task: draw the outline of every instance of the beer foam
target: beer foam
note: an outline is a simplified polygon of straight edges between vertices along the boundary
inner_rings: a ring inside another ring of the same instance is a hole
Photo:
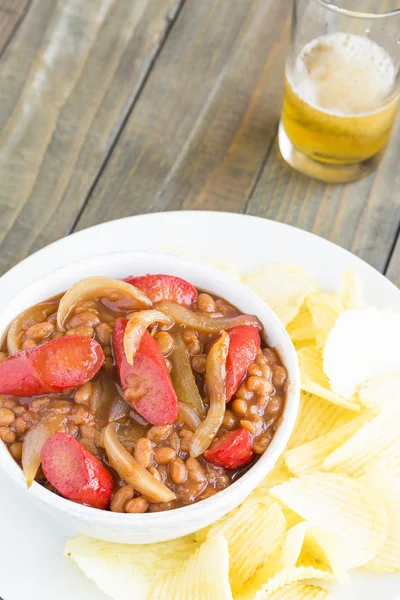
[[[296,58],[293,72],[287,75],[294,91],[300,99],[317,109],[339,116],[354,116],[376,112],[393,90],[396,78],[395,65],[386,50],[369,38],[351,34],[339,32],[318,37],[307,44]]]

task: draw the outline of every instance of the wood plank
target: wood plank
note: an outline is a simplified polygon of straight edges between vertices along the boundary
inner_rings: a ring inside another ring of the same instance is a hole
[[[30,3],[30,0],[0,0],[0,53],[2,53],[7,44],[10,40],[24,17]]]
[[[387,277],[400,288],[400,234],[397,239],[397,242],[393,250],[388,266],[386,273]]]
[[[84,0],[65,0],[59,3],[52,0],[34,0],[6,53],[0,74],[0,147],[2,154],[0,177],[2,184],[0,191],[0,273],[28,254],[69,232],[140,90],[182,0]]]
[[[283,65],[290,22],[290,4],[274,0],[249,0],[242,2],[219,0],[187,0],[156,63],[143,92],[94,191],[78,223],[78,229],[114,218],[159,210],[188,209],[242,210],[267,154],[276,129],[281,99]]]
[[[385,155],[376,172],[357,182],[345,185],[328,185],[301,175],[290,169],[279,156],[276,145],[267,160],[260,178],[246,209],[247,213],[287,223],[307,230],[326,238],[356,254],[381,271],[385,268],[400,222],[400,172],[398,167],[400,152],[400,115]]]

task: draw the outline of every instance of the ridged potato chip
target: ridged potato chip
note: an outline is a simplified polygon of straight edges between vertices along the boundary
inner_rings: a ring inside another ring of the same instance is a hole
[[[269,595],[267,600],[333,600],[334,598],[333,594],[317,586],[301,584],[302,583],[292,583],[281,588]]]
[[[305,471],[319,470],[323,462],[333,451],[344,443],[362,427],[372,416],[367,411],[362,414],[357,416],[347,423],[325,435],[317,438],[307,443],[292,449],[287,450],[283,455],[284,462],[290,471],[294,474],[299,475]]]
[[[370,408],[377,407],[381,409],[396,409],[400,404],[400,372],[387,373],[385,376],[376,377],[369,380],[358,389],[358,398],[360,403],[364,406]]]
[[[330,387],[328,379],[323,370],[322,365],[322,355],[314,345],[309,345],[298,350],[297,354],[299,362],[301,377],[301,388],[306,391],[349,410],[360,411],[360,405],[341,396],[333,392]]]
[[[370,488],[365,482],[342,475],[330,473],[315,472],[301,475],[298,479],[294,478],[271,489],[270,494],[288,506],[309,523],[341,538],[348,555],[348,568],[360,566],[372,559],[384,542],[387,534],[388,520],[384,504],[376,490]]]
[[[335,294],[331,294],[324,292],[316,292],[311,294],[306,298],[306,303],[310,313],[314,327],[316,343],[317,348],[320,349],[324,346],[329,333],[333,327],[339,315],[345,310],[343,305]]]
[[[289,471],[284,463],[282,458],[280,458],[275,466],[249,496],[248,499],[254,496],[258,499],[268,495],[269,489],[274,486],[287,480],[291,475]]]
[[[386,410],[376,416],[351,437],[342,445],[332,452],[324,461],[322,465],[322,470],[338,472],[353,476],[357,476],[361,475],[367,471],[369,463],[377,459],[386,460],[396,460],[396,457],[400,457],[400,437],[399,433],[400,411],[400,407],[395,411]]]
[[[289,470],[286,467],[281,469],[281,476],[276,475],[271,482],[265,481],[252,492],[245,502],[262,501],[265,503],[270,502],[278,502],[269,495],[269,490],[275,485],[277,485],[286,481],[292,476]],[[299,523],[301,519],[296,513],[283,504],[279,503],[281,509],[285,518],[287,527],[289,528]]]
[[[301,522],[290,528],[287,532],[282,546],[280,552],[279,561],[280,559],[280,570],[288,566],[296,566],[298,560],[302,549],[306,533],[309,526],[305,521],[301,521]]]
[[[373,487],[378,487],[380,493],[385,504],[388,516],[388,534],[384,543],[372,560],[364,566],[368,569],[375,572],[400,572],[400,480],[393,477],[393,473],[389,464],[382,462],[374,465],[363,479]]]
[[[369,308],[360,310],[350,310],[341,314],[329,334],[324,350],[324,356],[323,369],[330,382],[331,387],[334,393],[349,399],[354,397],[361,386],[373,378],[386,376],[394,372],[400,372],[400,353],[398,347],[398,341],[400,337],[400,314],[389,310],[379,310],[375,308]]]
[[[240,507],[234,510],[202,532],[196,535],[196,539],[202,539],[205,530],[206,539],[211,539],[216,536],[223,535],[228,542],[230,557],[230,567],[229,571],[230,581],[233,593],[238,593],[243,587],[247,581],[251,579],[256,571],[281,544],[285,534],[286,522],[281,509],[278,503],[268,498],[267,503],[260,501],[252,501],[243,503]]]
[[[267,593],[271,593],[287,584],[303,579],[314,578],[332,579],[332,575],[327,568],[326,568],[310,556],[308,560],[304,560],[304,551],[301,549],[307,527],[306,523],[302,522],[288,530],[283,543],[266,562],[262,567],[258,569],[253,578],[247,583],[242,591],[237,595],[235,595],[235,600],[261,600],[269,597]],[[303,556],[302,560],[299,559]]]
[[[246,504],[253,501],[257,502],[261,501],[268,506],[277,501],[269,495],[269,490],[274,486],[286,481],[291,478],[291,473],[283,462],[282,458],[280,458],[275,466],[269,474],[264,479],[253,491],[246,500]],[[287,527],[292,527],[301,521],[300,517],[284,505],[281,504],[280,507],[285,518]]]
[[[390,474],[390,478],[394,480],[396,479],[400,481],[400,452],[394,452],[389,455],[383,458],[378,457],[368,462],[367,474],[372,473],[378,473],[384,469],[386,474],[386,470]]]
[[[318,286],[314,277],[306,270],[294,264],[282,262],[271,262],[260,267],[243,275],[242,281],[257,293],[278,316],[285,326],[295,318],[299,311],[305,299],[311,292],[318,291]]]
[[[311,314],[305,301],[303,305],[300,308],[298,313],[295,317],[286,327],[286,329],[291,339],[294,344],[308,341],[309,343],[315,339],[315,332],[314,325]]]
[[[340,407],[317,396],[301,390],[300,405],[299,412],[294,430],[287,446],[288,449],[302,445],[324,435],[345,424],[357,417],[357,413]]]
[[[290,567],[295,567],[300,556],[308,524],[303,521],[288,529],[282,544],[270,557],[266,562],[256,573],[251,582],[252,589],[255,590],[261,589],[263,585],[272,577],[284,569]]]
[[[84,535],[80,535],[69,540],[66,545],[64,553],[72,558],[88,578],[92,580],[101,590],[116,600],[126,597],[127,591],[137,600],[147,600],[155,581],[155,576],[162,576],[173,571],[181,566],[188,557],[198,548],[199,544],[195,542],[194,536],[189,536],[168,542],[145,545],[135,545],[121,544],[97,540]],[[157,574],[154,570],[154,564],[157,564]]]
[[[364,287],[359,273],[355,268],[350,268],[344,272],[342,279],[341,288],[337,296],[339,300],[346,310],[356,309],[360,309],[364,307]]]
[[[302,520],[299,516],[299,515],[283,504],[280,504],[281,506],[282,511],[286,520],[287,526],[289,528],[291,528],[303,521]]]
[[[327,570],[327,564],[319,560],[315,557],[307,550],[303,547],[298,558],[296,565],[298,567],[313,567],[314,569]],[[307,524],[309,529],[310,525]]]
[[[205,541],[185,563],[177,570],[164,576],[158,580],[147,600],[233,600],[228,576],[229,566],[229,556],[228,545],[223,536],[216,536]],[[154,571],[154,561],[151,566]],[[131,597],[137,599],[132,593]],[[160,567],[157,562],[157,569]]]
[[[336,579],[346,584],[350,580],[347,571],[348,567],[346,559],[346,549],[341,539],[337,535],[315,526],[309,525],[306,532],[304,542],[304,549],[312,556],[320,562],[330,567]]]
[[[282,570],[270,579],[263,587],[263,594],[261,594],[257,600],[268,600],[268,595],[289,584],[304,580],[313,579],[332,580],[334,579],[332,573],[327,570],[318,569],[311,566],[309,567],[300,566],[296,567],[288,567]]]

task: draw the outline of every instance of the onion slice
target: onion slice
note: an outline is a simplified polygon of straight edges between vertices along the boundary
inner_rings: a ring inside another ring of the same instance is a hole
[[[198,414],[195,409],[188,405],[180,402],[179,405],[179,409],[178,416],[179,420],[183,422],[187,428],[188,428],[192,431],[195,431],[201,423],[201,419],[199,418]]]
[[[118,439],[116,433],[116,423],[111,423],[105,428],[104,439],[104,444],[110,464],[124,481],[130,485],[141,494],[142,494],[152,502],[168,502],[176,499],[176,495],[166,486],[150,474],[128,451],[121,443]]]
[[[205,418],[205,409],[204,404],[199,392],[193,373],[188,355],[186,345],[183,339],[181,332],[172,335],[175,343],[175,348],[169,358],[172,364],[171,377],[176,394],[181,405],[187,405],[191,407],[195,410],[199,418]]]
[[[241,315],[234,317],[213,318],[207,315],[199,314],[181,305],[167,301],[163,301],[156,304],[157,308],[174,319],[175,322],[192,328],[200,332],[213,333],[217,333],[222,330],[228,330],[241,325],[252,325],[261,330],[262,328],[260,321],[255,316],[249,315]]]
[[[225,414],[226,396],[226,363],[229,347],[229,336],[225,331],[221,331],[221,336],[212,346],[207,356],[206,363],[206,384],[210,399],[210,406],[206,418],[197,428],[191,440],[190,447],[190,456],[196,457],[205,452],[214,439],[222,423]]]
[[[107,297],[107,294],[117,291],[122,293],[124,296],[128,296],[145,308],[151,308],[152,303],[145,293],[136,287],[121,280],[100,276],[93,276],[81,280],[74,284],[63,296],[59,305],[57,317],[57,325],[59,330],[65,331],[65,322],[75,306],[79,303],[98,297]]]
[[[156,323],[161,324],[163,329],[170,329],[174,324],[173,319],[159,310],[153,310],[145,310],[134,313],[128,321],[124,335],[124,349],[127,362],[132,366],[143,334],[148,327]]]
[[[131,409],[131,407],[120,395],[114,398],[110,411],[109,418],[109,422],[117,421],[128,416]]]
[[[146,436],[146,432],[145,428],[134,420],[135,419],[130,418],[129,421],[122,423],[118,425],[117,436],[122,445],[128,448],[134,448],[139,438]]]
[[[20,337],[22,332],[21,327],[23,322],[30,319],[36,320],[35,317],[39,316],[42,318],[45,314],[47,318],[51,314],[57,311],[58,304],[58,300],[53,302],[51,301],[46,302],[35,305],[29,308],[16,317],[11,324],[7,334],[7,351],[9,355],[16,353],[21,349],[21,341]]]
[[[106,426],[109,422],[114,420],[110,416],[114,406],[120,399],[126,406],[126,414],[129,414],[130,406],[125,403],[118,392],[115,383],[104,373],[100,371],[95,380],[92,381],[93,391],[90,406],[90,411],[94,414],[96,421],[96,425],[99,429]]]
[[[57,410],[51,410],[52,407],[56,409],[56,401],[53,405],[48,405],[47,410],[40,416],[39,420],[28,432],[23,442],[22,451],[22,467],[26,480],[29,489],[36,475],[38,469],[41,463],[40,453],[45,442],[58,430],[70,409],[69,405],[65,403],[57,407]]]

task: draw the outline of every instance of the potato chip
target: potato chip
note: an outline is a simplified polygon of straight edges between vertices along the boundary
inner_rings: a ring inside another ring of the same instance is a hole
[[[306,523],[302,522],[288,530],[284,539],[283,543],[257,571],[252,579],[248,581],[242,591],[237,595],[235,595],[235,600],[257,600],[268,597],[267,586],[272,580],[272,591],[278,589],[286,584],[302,579],[314,577],[318,578],[322,572],[321,578],[332,579],[332,574],[323,566],[310,556],[306,562],[304,559],[299,563],[300,556],[306,554],[301,549],[307,527]]]
[[[92,580],[98,587],[112,598],[119,600],[129,595],[137,600],[147,600],[155,580],[154,564],[157,563],[157,575],[162,576],[179,568],[188,557],[198,548],[199,544],[195,542],[194,535],[162,543],[143,545],[135,545],[121,544],[97,540],[84,535],[80,535],[67,541],[64,553],[72,558],[88,578]]]
[[[235,600],[269,600],[272,595],[288,586],[304,580],[315,579],[320,579],[329,581],[333,581],[333,575],[327,570],[319,569],[312,567],[301,567],[291,566],[283,569],[272,577],[269,578],[267,582],[260,585],[262,578],[259,573],[256,574],[257,580],[252,580],[242,591],[239,595],[235,596]]]
[[[257,571],[251,582],[252,589],[259,589],[272,577],[278,573],[283,569],[290,567],[295,567],[301,553],[306,531],[308,526],[307,522],[301,521],[286,532],[283,542],[268,559],[264,565]]]
[[[288,449],[302,445],[324,435],[345,424],[357,417],[357,413],[348,410],[331,403],[317,396],[301,390],[300,405],[299,412],[294,430],[287,446]]]
[[[351,398],[357,393],[358,388],[373,378],[381,377],[394,372],[400,373],[400,353],[398,349],[398,341],[400,337],[400,313],[396,313],[390,310],[379,310],[374,308],[346,311],[339,316],[333,328],[329,334],[324,350],[323,370],[329,379],[333,392],[345,398]]]
[[[299,311],[305,299],[311,292],[318,291],[318,286],[314,277],[306,270],[294,264],[282,262],[270,262],[258,268],[243,275],[242,281],[257,293],[277,315],[285,326],[295,318]]]
[[[280,503],[281,508],[283,513],[286,520],[287,526],[289,528],[291,528],[303,521],[302,520],[297,513],[293,511],[288,507],[283,504]]]
[[[291,474],[284,463],[282,458],[280,458],[275,466],[255,489],[252,493],[248,498],[248,499],[254,495],[258,498],[268,495],[269,489],[275,485],[282,483],[291,477]]]
[[[334,598],[333,594],[317,586],[301,584],[296,582],[285,586],[268,595],[267,600],[333,600]]]
[[[322,466],[323,470],[338,472],[353,476],[361,475],[367,471],[370,462],[379,458],[383,460],[388,460],[392,457],[400,457],[400,438],[399,431],[400,407],[395,411],[384,411],[367,423],[357,432],[342,445],[332,452],[324,461]]]
[[[364,307],[364,291],[359,272],[356,269],[352,268],[345,271],[342,278],[341,289],[337,295],[338,299],[343,305],[345,310],[360,309]]]
[[[261,595],[256,600],[268,599],[268,595],[289,584],[304,580],[313,579],[332,580],[334,579],[332,573],[327,570],[318,569],[311,566],[309,567],[300,566],[298,567],[288,567],[282,570],[269,580],[266,585],[263,586],[263,591],[265,595]]]
[[[377,407],[381,409],[388,408],[395,408],[400,405],[400,372],[393,372],[382,376],[372,378],[363,384],[358,390],[358,399],[361,404],[369,408]]]
[[[300,555],[305,537],[308,527],[308,523],[303,521],[290,528],[287,532],[281,549],[280,556],[281,568],[292,565],[292,567],[296,565]]]
[[[257,502],[262,501],[265,503],[271,503],[276,502],[269,494],[269,490],[274,486],[286,481],[291,478],[291,473],[283,462],[282,458],[280,458],[275,467],[253,491],[246,500],[246,502],[256,501]],[[301,520],[299,516],[284,505],[279,505],[284,515],[286,522],[288,528],[292,527],[300,522]]]
[[[364,564],[373,557],[382,545],[386,537],[388,521],[384,505],[376,491],[363,482],[344,475],[329,473],[315,472],[301,475],[298,479],[293,478],[289,481],[271,489],[270,494],[284,503],[312,525],[316,526],[341,538],[348,555],[348,567],[355,567]]]
[[[298,558],[296,565],[298,567],[312,567],[315,569],[327,570],[327,564],[319,560],[303,547]],[[309,529],[310,525],[307,524]]]
[[[196,534],[196,539],[202,539],[205,530],[206,539],[211,539],[218,535],[223,535],[228,542],[230,557],[230,581],[233,593],[239,592],[246,582],[251,579],[256,571],[281,544],[285,534],[286,522],[279,504],[275,501],[268,499],[266,503],[259,501],[244,502],[240,507],[234,510],[208,528]]]
[[[316,292],[311,294],[306,298],[306,303],[309,310],[314,327],[316,343],[317,348],[320,349],[324,346],[329,333],[333,327],[339,315],[344,311],[344,307],[335,294],[331,294],[324,292]]]
[[[298,313],[295,317],[286,327],[286,329],[293,343],[310,342],[315,339],[315,332],[312,317],[307,305],[306,301],[300,308]]]
[[[359,411],[361,407],[357,403],[346,399],[331,391],[328,379],[322,369],[322,355],[313,344],[297,350],[297,353],[300,367],[301,379],[301,388],[310,393],[318,396],[333,403],[353,411]]]
[[[225,530],[229,527],[229,523],[233,524],[232,529],[232,533],[236,527],[238,530],[247,519],[246,508],[249,504],[254,504],[268,507],[277,502],[268,493],[264,492],[256,497],[251,494],[249,496],[243,503],[210,525],[195,532],[194,535],[196,542],[203,542],[214,535],[225,535]],[[256,505],[256,509],[260,508]]]
[[[346,583],[350,580],[347,572],[348,568],[346,558],[347,554],[343,542],[338,536],[318,527],[309,525],[306,532],[304,542],[304,548],[307,552],[321,563],[329,566],[337,580]],[[351,563],[351,555],[350,560]]]
[[[364,414],[358,415],[349,422],[323,436],[317,438],[307,443],[292,449],[287,450],[283,455],[284,462],[290,471],[294,474],[299,475],[305,471],[319,470],[324,461],[334,450],[340,446],[360,429],[360,428],[373,417],[367,412],[362,413]]]
[[[232,593],[230,588],[228,575],[229,567],[229,556],[228,545],[223,536],[215,536],[202,544],[198,550],[177,570],[164,576],[157,582],[149,596],[149,600],[232,600]],[[129,597],[137,599],[134,594],[130,593]],[[154,561],[151,565],[154,573]]]
[[[367,563],[365,567],[375,572],[400,572],[400,480],[394,477],[390,467],[384,462],[376,463],[362,479],[378,489],[384,502],[388,516],[388,534],[384,543],[372,560]]]
[[[364,475],[371,473],[378,473],[384,469],[386,474],[386,472],[390,473],[390,477],[393,481],[394,479],[400,480],[400,452],[392,452],[391,454],[383,458],[379,457],[379,456],[372,460],[368,462],[366,472]]]

